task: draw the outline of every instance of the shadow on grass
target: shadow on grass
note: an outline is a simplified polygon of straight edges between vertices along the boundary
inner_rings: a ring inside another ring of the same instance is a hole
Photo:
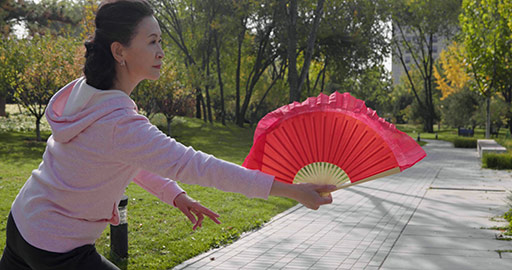
[[[46,141],[50,134],[43,134],[43,141],[36,141],[35,138],[28,137],[26,133],[18,132],[0,132],[0,153],[1,161],[8,162],[12,164],[27,163],[27,161],[36,161],[41,160],[46,146]]]

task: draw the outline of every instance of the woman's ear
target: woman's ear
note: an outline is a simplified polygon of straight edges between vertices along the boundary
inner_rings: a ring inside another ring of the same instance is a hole
[[[116,41],[111,44],[111,51],[113,56],[117,63],[123,66],[124,66],[125,62],[124,55],[124,46],[120,43]]]

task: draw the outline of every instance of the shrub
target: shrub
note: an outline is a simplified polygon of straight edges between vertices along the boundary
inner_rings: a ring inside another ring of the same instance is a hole
[[[483,156],[482,160],[483,166],[484,168],[501,169],[512,169],[512,155],[508,153],[503,153],[499,154],[495,153],[485,153]]]
[[[471,138],[455,138],[453,144],[454,142],[454,147],[459,148],[476,148],[477,146],[477,139]]]

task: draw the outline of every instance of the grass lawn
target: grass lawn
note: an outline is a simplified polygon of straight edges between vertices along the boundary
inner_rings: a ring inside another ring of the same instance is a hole
[[[249,199],[242,195],[222,192],[215,189],[188,185],[181,185],[191,196],[221,215],[222,224],[218,225],[208,220],[194,233],[190,221],[178,210],[162,202],[135,184],[130,184],[126,193],[129,197],[128,213],[129,233],[129,252],[128,269],[168,269],[211,248],[228,243],[239,237],[242,232],[258,228],[272,217],[296,204],[294,201],[273,196],[267,201],[259,199]],[[12,201],[30,174],[39,164],[46,145],[42,142],[33,142],[33,131],[0,131],[0,222],[0,255],[5,245],[5,225]],[[202,120],[186,118],[176,118],[173,125],[173,136],[179,141],[194,148],[241,165],[252,144],[253,129],[242,129],[232,125],[226,127],[219,124],[205,124]],[[108,226],[102,236],[96,243],[99,252],[109,258],[110,245]],[[164,121],[156,117],[154,121],[163,125]],[[50,134],[43,131],[43,137],[47,138]]]

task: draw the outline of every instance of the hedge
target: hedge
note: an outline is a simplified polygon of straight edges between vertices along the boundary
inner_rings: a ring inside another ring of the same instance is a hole
[[[454,147],[459,148],[476,148],[477,146],[477,139],[471,138],[455,138],[453,142],[454,143]]]
[[[512,155],[509,153],[485,153],[482,158],[483,167],[485,168],[498,169],[512,169]]]

